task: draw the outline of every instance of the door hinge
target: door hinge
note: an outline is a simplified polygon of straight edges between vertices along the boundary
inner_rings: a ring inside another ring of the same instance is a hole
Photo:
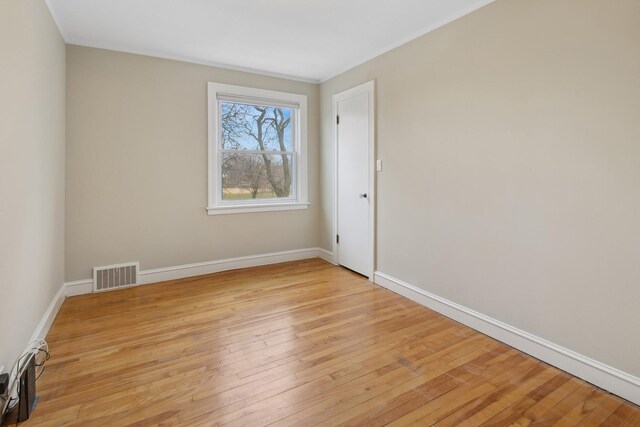
[[[336,117],[336,124],[339,125],[340,121],[340,117],[338,114]]]
[[[336,243],[339,244],[340,242],[340,238],[338,234],[336,236]]]

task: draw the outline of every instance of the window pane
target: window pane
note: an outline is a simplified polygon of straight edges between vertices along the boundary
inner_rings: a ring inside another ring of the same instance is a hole
[[[222,136],[222,149],[275,151],[293,151],[293,134],[292,115],[294,110],[290,108],[270,107],[243,104],[223,101],[220,105]]]
[[[222,200],[242,200],[288,198],[293,197],[292,190],[293,164],[291,155],[255,154],[239,153],[224,153],[222,160]]]

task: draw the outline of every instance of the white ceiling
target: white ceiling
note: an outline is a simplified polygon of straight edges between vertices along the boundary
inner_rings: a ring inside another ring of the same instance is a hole
[[[493,0],[46,0],[67,43],[208,64],[315,82],[323,81],[485,5]]]

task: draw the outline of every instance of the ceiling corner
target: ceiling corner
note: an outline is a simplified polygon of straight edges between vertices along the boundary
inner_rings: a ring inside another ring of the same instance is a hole
[[[49,11],[53,19],[53,20],[57,27],[64,41],[68,44],[69,42],[68,38],[65,33],[61,24],[61,20],[60,18],[56,13],[52,5],[52,4],[51,0],[43,0]]]

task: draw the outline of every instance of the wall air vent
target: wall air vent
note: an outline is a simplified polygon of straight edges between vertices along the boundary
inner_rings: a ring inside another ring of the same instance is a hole
[[[94,292],[99,292],[125,288],[128,287],[138,285],[138,279],[139,263],[131,263],[121,264],[99,267],[94,267],[93,272]]]

